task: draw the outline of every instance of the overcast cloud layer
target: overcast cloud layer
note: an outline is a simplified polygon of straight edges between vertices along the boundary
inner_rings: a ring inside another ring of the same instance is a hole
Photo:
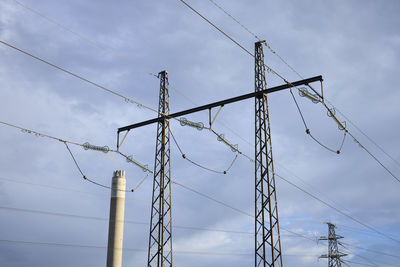
[[[159,80],[150,74],[165,70],[169,72],[171,113],[254,91],[254,60],[177,0],[155,1],[131,1],[23,0],[26,5],[84,37],[79,37],[36,14],[12,0],[0,0],[0,39],[155,109],[158,103]],[[398,84],[400,55],[400,3],[396,1],[324,1],[310,0],[273,1],[215,0],[259,37],[263,39],[304,77],[324,76],[324,96],[395,159],[390,159],[339,113],[338,118],[346,121],[351,133],[396,176],[400,177],[400,153],[398,148],[400,131],[400,89]],[[399,183],[347,135],[340,155],[328,151],[308,137],[289,91],[283,91],[269,95],[269,100],[274,160],[277,173],[365,224],[370,225],[393,239],[379,235],[324,205],[277,177],[277,188],[284,266],[326,266],[328,261],[317,256],[327,253],[327,244],[324,240],[317,243],[289,233],[285,229],[314,239],[327,234],[326,221],[337,224],[337,232],[348,245],[346,260],[374,266],[399,266],[400,236]],[[32,266],[105,266],[110,192],[83,180],[62,142],[31,134],[0,124],[0,265],[9,267]],[[0,120],[63,139],[115,148],[117,128],[156,117],[155,113],[131,103],[0,44]],[[173,184],[172,202],[174,266],[254,266],[254,219],[202,197]],[[176,181],[251,214],[254,210],[254,163],[240,155],[226,176],[198,168],[182,158],[175,144],[171,144],[172,177]],[[136,192],[127,194],[125,219],[123,266],[146,266],[153,177],[149,176]],[[184,152],[195,161],[215,170],[225,170],[236,155],[210,132],[180,126],[178,122],[171,120],[171,129]],[[223,107],[214,128],[247,155],[254,157],[254,99]],[[126,170],[128,187],[133,189],[146,174],[117,154],[90,151],[71,145],[71,149],[84,173],[98,183],[110,185],[113,170]],[[322,143],[337,150],[344,134],[321,106],[295,94],[311,131]],[[150,125],[130,132],[121,150],[152,169],[154,164],[156,125]],[[190,0],[189,3],[252,52],[257,40],[210,2]],[[264,46],[265,62],[292,82],[301,79]],[[208,123],[208,112],[186,116],[191,121]],[[268,87],[279,85],[284,82],[271,73],[267,73]],[[185,229],[180,226],[224,230],[212,231]],[[75,215],[61,216],[53,213]]]

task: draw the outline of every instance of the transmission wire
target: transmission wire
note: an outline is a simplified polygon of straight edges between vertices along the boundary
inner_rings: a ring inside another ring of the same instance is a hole
[[[98,42],[94,41],[75,31],[67,27],[53,19],[34,9],[26,5],[26,4],[16,0],[11,0],[13,1],[27,10],[41,17],[51,23],[61,28],[66,31],[67,31],[85,41],[96,47],[101,49],[111,54],[115,54],[115,52],[111,49],[103,45]],[[158,78],[158,75],[155,74],[145,69],[138,65],[126,60],[128,62],[147,74]],[[125,59],[126,58],[120,57],[121,58]]]
[[[199,12],[188,4],[183,0],[179,0],[208,23],[222,34],[229,39],[238,46],[244,51],[251,56],[251,57],[256,58],[254,54],[253,54],[230,36],[213,23],[204,16]],[[267,71],[277,76],[287,84],[299,90],[300,89],[296,86],[295,86],[284,77],[276,71],[269,66],[264,63],[263,64],[267,69]],[[330,149],[325,146],[322,146],[332,152],[337,153],[337,151],[334,151]],[[268,44],[267,47],[268,47],[273,51]],[[321,145],[322,145],[321,142],[317,142]],[[313,140],[317,140],[314,137]]]
[[[94,181],[94,180],[89,179],[82,171],[74,156],[67,143],[65,141],[64,143],[72,158],[78,170],[81,174],[84,180],[85,180],[98,186],[109,189],[115,191],[130,192],[134,192],[134,189],[128,190],[119,189],[104,185]]]
[[[183,151],[177,141],[171,130],[170,131],[171,135],[175,144],[180,152],[182,157],[183,158],[188,161],[194,165],[206,170],[212,172],[219,174],[227,174],[235,162],[238,156],[238,154],[237,153],[227,169],[223,171],[220,171],[206,167],[194,161],[187,157],[187,156]]]
[[[392,156],[388,153],[376,142],[370,137],[354,123],[344,114],[335,106],[330,101],[325,99],[326,103],[327,102],[340,114],[352,125],[360,132],[372,143],[387,156],[394,162],[399,166],[400,166],[400,162],[398,161]]]
[[[55,140],[65,143],[73,144],[74,145],[79,146],[85,149],[85,144],[81,144],[76,142],[71,141],[56,137],[36,131],[3,121],[0,121],[0,125],[1,124],[14,128],[21,130],[24,133],[34,134],[39,137],[43,137]],[[145,166],[132,159],[129,159],[129,157],[121,152],[116,150],[111,149],[107,147],[107,151],[111,152],[116,153],[128,159],[136,165],[146,171],[150,173],[154,173],[153,172]]]
[[[398,240],[384,233],[365,223],[342,211],[332,205],[321,199],[317,197],[293,183],[288,180],[280,175],[276,173],[275,174],[275,175],[294,187],[311,197],[327,206],[344,216],[361,225],[377,233],[382,236],[387,238],[400,244],[400,240]]]
[[[101,89],[117,96],[124,99],[127,103],[128,102],[135,104],[139,107],[142,107],[162,115],[166,115],[161,113],[160,113],[154,109],[145,105],[141,104],[141,103],[130,98],[126,97],[121,94],[103,86],[99,84],[72,72],[41,58],[38,57],[34,55],[8,43],[4,41],[0,40],[0,44],[1,43],[28,56],[29,56],[44,63],[70,75],[83,81],[93,85]]]

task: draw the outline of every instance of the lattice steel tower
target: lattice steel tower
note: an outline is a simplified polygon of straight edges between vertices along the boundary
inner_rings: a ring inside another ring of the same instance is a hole
[[[270,124],[268,106],[267,93],[255,98],[255,266],[270,267],[282,266],[282,260],[278,213],[276,194],[275,180],[272,151]],[[263,44],[265,41],[255,43],[255,92],[267,89],[266,88],[265,69],[263,49]]]
[[[320,237],[319,240],[328,240],[328,254],[322,255],[321,254],[320,258],[328,258],[328,267],[341,267],[341,262],[342,262],[340,258],[347,255],[340,252],[339,253],[338,246],[338,241],[336,240],[343,238],[343,236],[336,235],[335,230],[335,225],[331,223],[328,222],[327,224],[329,228],[328,237]]]
[[[169,120],[164,116],[169,114],[169,91],[168,74],[166,70],[159,73],[160,82],[159,111],[158,118],[162,118],[158,123],[157,129],[156,148],[153,187],[151,215],[150,230],[148,257],[148,267],[167,267],[172,266],[172,233],[171,210],[171,195],[170,164],[170,131]]]

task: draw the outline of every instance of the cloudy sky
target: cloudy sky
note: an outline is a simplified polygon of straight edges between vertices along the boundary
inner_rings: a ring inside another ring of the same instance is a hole
[[[341,154],[337,155],[320,146],[308,136],[289,91],[282,91],[269,95],[272,138],[276,173],[335,208],[328,207],[282,179],[276,177],[284,266],[327,266],[326,258],[318,260],[318,256],[327,253],[327,241],[311,241],[327,234],[327,222],[334,222],[346,248],[341,247],[350,266],[399,266],[400,236],[399,184],[400,170],[398,143],[400,113],[398,84],[400,55],[400,3],[396,1],[329,1],[213,0],[260,38],[267,40],[268,44],[303,77],[324,76],[324,96],[337,107],[339,120],[346,121],[349,130],[392,174],[386,170],[348,135]],[[152,108],[158,106],[159,80],[153,75],[163,70],[169,71],[171,113],[254,91],[254,59],[196,15],[179,0],[153,1],[98,1],[0,0],[0,40],[48,61]],[[63,143],[0,124],[0,141],[0,262],[2,266],[104,266],[106,261],[110,191],[83,180]],[[117,128],[153,118],[156,114],[2,44],[0,48],[0,121],[81,144],[86,142],[115,149]],[[254,218],[202,197],[178,185],[172,185],[172,202],[174,262],[176,266],[254,266]],[[184,160],[173,142],[171,146],[172,177],[175,181],[250,214],[254,213],[254,163],[240,155],[226,175],[206,171]],[[127,194],[126,203],[123,266],[146,266],[152,189],[152,180],[150,175],[135,192]],[[171,120],[171,129],[184,153],[194,161],[211,169],[221,171],[226,170],[236,154],[207,130],[199,131]],[[223,107],[213,127],[246,155],[254,158],[254,99]],[[110,185],[113,170],[126,170],[128,187],[133,189],[146,174],[117,154],[83,150],[81,146],[69,145],[83,172],[99,184]],[[311,132],[321,143],[336,150],[342,142],[343,134],[321,104],[315,104],[294,92]],[[120,151],[153,169],[157,125],[150,125],[130,132]],[[209,1],[187,1],[252,53],[257,39]],[[264,46],[265,63],[291,81],[302,79]],[[186,116],[191,121],[208,123],[208,112]],[[271,73],[267,73],[268,87],[279,85],[284,82]],[[320,90],[320,83],[315,83],[314,88]]]

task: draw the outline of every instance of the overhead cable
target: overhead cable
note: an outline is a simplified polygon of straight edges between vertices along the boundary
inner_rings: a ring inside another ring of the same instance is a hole
[[[103,45],[98,42],[94,41],[83,35],[69,28],[53,19],[34,9],[25,4],[20,1],[15,0],[11,0],[13,1],[27,10],[41,17],[51,23],[55,25],[85,41],[91,44],[91,45],[101,49],[107,52],[115,55],[115,52],[111,49]],[[149,71],[138,65],[131,62],[128,62],[131,64],[142,71],[150,75],[158,78],[158,75],[155,74]],[[126,58],[120,57],[124,60]]]
[[[92,145],[87,142],[83,144],[80,144],[76,142],[66,140],[56,137],[45,134],[25,128],[6,122],[0,121],[0,125],[1,124],[15,128],[20,130],[24,133],[34,134],[35,136],[48,138],[62,142],[65,146],[73,160],[74,163],[84,180],[101,187],[113,190],[120,190],[122,189],[113,189],[110,187],[99,183],[89,178],[85,175],[80,167],[68,145],[71,144],[83,147],[86,150],[90,149],[92,150],[101,151],[106,153],[110,151],[117,153],[125,157],[128,157],[119,151],[116,151],[108,148],[108,146],[100,147],[102,146],[96,146]],[[126,192],[132,192],[139,187],[142,183],[152,171],[146,167],[130,158],[130,161],[135,162],[135,166],[136,165],[140,167],[148,173],[142,180],[134,189],[129,190],[121,190]]]
[[[255,59],[255,55],[253,54],[247,49],[234,39],[209,20],[199,12],[183,0],[178,0],[180,1],[198,15],[204,20],[226,37],[248,54]],[[288,80],[276,71],[269,66],[264,63],[263,64],[266,68],[268,72],[270,72],[278,77],[287,84],[290,85],[298,90],[300,89],[296,86],[295,86]],[[331,151],[333,151],[333,150],[323,145],[322,144],[322,143],[318,141],[317,143],[321,145]],[[314,137],[311,138],[316,141],[317,139]],[[267,48],[268,47],[273,51],[268,44]],[[338,150],[333,152],[337,153]],[[304,117],[303,120],[304,122]]]
[[[325,145],[316,138],[311,134],[311,131],[307,125],[304,116],[296,99],[293,93],[292,89],[290,89],[290,93],[293,99],[298,111],[300,116],[301,116],[302,121],[305,128],[306,134],[310,136],[314,141],[324,148],[331,152],[338,154],[340,154],[344,144],[346,136],[347,130],[344,131],[344,133],[342,141],[340,147],[337,149],[332,149]]]
[[[140,108],[141,107],[145,108],[154,112],[159,113],[158,111],[152,108],[142,104],[141,103],[112,90],[103,86],[84,77],[80,75],[74,73],[50,62],[34,55],[6,42],[0,39],[0,43],[20,52],[24,54],[42,62],[50,66],[68,74],[101,89],[117,96],[124,99],[127,102],[135,104]]]
[[[324,100],[328,103],[342,116],[354,127],[363,135],[373,144],[382,152],[388,157],[395,163],[399,166],[400,166],[400,162],[397,160],[387,152],[375,141],[362,130],[351,120],[342,112],[335,106],[334,107],[333,103],[328,100]]]
[[[221,205],[225,207],[233,210],[237,212],[252,218],[255,216],[247,212],[234,207],[233,206],[219,200],[215,199],[215,198],[203,193],[188,186],[177,182],[175,180],[171,180],[172,184],[178,185],[179,186],[186,190],[196,194],[202,197],[212,201]],[[290,230],[282,227],[279,228],[298,237],[299,237],[312,241],[316,243],[317,242],[317,238],[312,238],[307,236]]]
[[[104,218],[92,216],[71,214],[56,212],[52,212],[40,210],[26,209],[12,207],[0,206],[0,209],[9,211],[29,213],[36,214],[54,216],[62,217],[66,217],[78,219],[94,220],[101,221],[108,221],[110,218]],[[254,235],[254,233],[250,232],[221,229],[206,228],[191,226],[185,226],[173,225],[173,228],[187,230],[203,231],[216,232],[220,232],[238,234]],[[128,220],[124,220],[125,224],[148,225],[148,223]]]
[[[363,222],[344,212],[330,204],[323,200],[315,196],[302,188],[291,182],[282,176],[276,173],[275,174],[276,176],[280,178],[284,181],[316,200],[329,207],[342,215],[359,224],[375,232],[380,235],[398,243],[400,243],[400,240],[398,240],[386,234],[367,224]]]
[[[78,170],[81,174],[83,179],[98,186],[112,190],[118,191],[129,192],[134,192],[134,189],[128,190],[119,189],[104,185],[94,181],[95,180],[90,179],[84,174],[76,160],[74,156],[67,143],[65,141],[64,143],[65,145],[72,158],[74,163]]]
[[[171,135],[174,142],[181,154],[182,158],[186,160],[194,165],[206,170],[212,172],[219,174],[227,174],[227,173],[230,169],[236,160],[237,156],[237,155],[235,156],[233,160],[229,166],[226,170],[222,171],[217,170],[206,167],[190,159],[182,150],[176,139],[171,130],[170,131]]]
[[[255,56],[248,50],[230,36],[223,31],[217,26],[192,7],[183,0],[179,0],[208,23],[233,42],[248,54],[254,58]],[[377,162],[394,178],[400,183],[400,179],[395,175],[381,162],[368,150],[352,135],[347,131],[360,146]],[[277,72],[270,67],[268,65],[264,64],[268,71],[272,73],[280,78],[286,83],[293,86],[294,87],[298,90],[300,89],[298,88]],[[331,151],[333,151],[332,150],[325,146],[320,142],[318,140],[318,143],[326,148]],[[297,73],[301,78],[302,76],[294,70],[294,68],[290,67],[293,71]],[[322,102],[327,109],[329,112],[329,109],[324,102]],[[316,140],[316,138],[312,137],[313,140]],[[270,48],[269,44],[267,47]],[[338,149],[335,153],[337,153]],[[276,53],[273,52],[275,55]],[[332,117],[336,118],[335,116]],[[342,145],[344,142],[343,140]],[[345,139],[345,134],[344,137]]]

